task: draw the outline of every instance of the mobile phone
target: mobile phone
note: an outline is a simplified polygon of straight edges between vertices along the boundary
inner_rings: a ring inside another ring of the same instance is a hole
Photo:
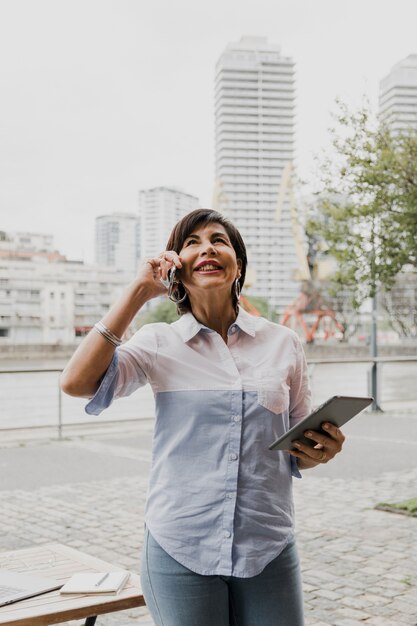
[[[355,416],[362,411],[373,402],[373,397],[339,396],[333,396],[321,405],[305,418],[299,422],[269,446],[269,450],[288,450],[292,448],[292,442],[297,440],[311,447],[315,446],[316,442],[305,437],[303,433],[307,430],[312,430],[326,434],[326,431],[322,429],[323,422],[328,422],[340,427]]]
[[[173,267],[169,269],[167,275],[167,279],[160,278],[161,283],[168,289],[171,287],[172,288],[175,278],[176,266],[174,265]]]

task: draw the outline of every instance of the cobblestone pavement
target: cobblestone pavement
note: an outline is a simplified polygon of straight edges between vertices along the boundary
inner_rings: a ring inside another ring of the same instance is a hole
[[[417,474],[416,470],[386,474],[371,480],[343,480],[314,475],[314,470],[306,472],[302,480],[294,481],[297,518],[297,535],[302,564],[307,626],[394,626],[417,624],[417,519],[400,515],[374,510],[374,504],[383,501],[398,501],[416,496]],[[136,475],[45,486],[28,490],[16,489],[1,492],[0,537],[0,550],[11,550],[49,542],[61,542],[134,571],[138,571],[143,534],[143,516],[147,479],[146,472],[138,471]],[[116,445],[87,438],[81,441],[74,438],[67,442],[29,443],[30,447],[39,446],[40,458],[48,452],[48,446],[81,447],[94,453],[105,450],[108,465],[115,457],[131,459],[136,457],[135,447]],[[152,622],[145,608],[99,617],[96,626],[129,626],[134,624],[151,626]],[[150,457],[140,450],[141,462]]]

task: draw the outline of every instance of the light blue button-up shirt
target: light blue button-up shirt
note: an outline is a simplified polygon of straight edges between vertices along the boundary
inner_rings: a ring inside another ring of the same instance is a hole
[[[227,345],[218,333],[204,326],[189,312],[172,324],[147,324],[117,350],[96,394],[86,406],[87,413],[97,415],[116,398],[127,395],[149,382],[155,394],[156,413],[151,466],[145,521],[156,541],[178,562],[199,574],[250,577],[258,574],[279,554],[293,537],[294,529],[292,487],[292,475],[300,476],[296,463],[287,452],[267,450],[271,443],[310,412],[310,393],[305,356],[297,334],[285,327],[250,315],[240,308],[236,322],[229,328]]]

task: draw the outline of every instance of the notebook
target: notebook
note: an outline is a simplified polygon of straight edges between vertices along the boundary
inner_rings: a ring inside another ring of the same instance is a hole
[[[43,578],[36,575],[23,574],[23,573],[0,569],[0,606],[2,606],[21,600],[46,593],[50,591],[59,589],[63,584],[55,580]]]
[[[60,594],[117,594],[123,588],[130,576],[130,572],[124,570],[120,571],[93,573],[82,573],[74,574],[60,590]]]

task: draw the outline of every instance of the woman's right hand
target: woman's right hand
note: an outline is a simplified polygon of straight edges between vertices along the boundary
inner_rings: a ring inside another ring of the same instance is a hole
[[[161,281],[161,279],[166,280],[168,277],[168,271],[174,266],[178,269],[182,268],[182,264],[179,255],[174,251],[165,251],[157,257],[148,259],[141,264],[136,280],[140,282],[147,290],[149,294],[149,299],[151,299],[167,293],[167,288]]]
[[[161,278],[166,279],[170,268],[174,265],[179,269],[183,266],[176,252],[172,251],[165,251],[158,257],[149,259],[141,264],[136,279],[126,289],[110,310],[103,318],[102,323],[118,337],[122,337],[132,320],[144,304],[150,299],[161,295],[167,292],[167,288],[161,282]],[[79,397],[92,397],[98,388],[101,380],[110,363],[116,348],[98,333],[93,330],[83,340],[67,365],[61,377],[61,387],[67,394]]]

